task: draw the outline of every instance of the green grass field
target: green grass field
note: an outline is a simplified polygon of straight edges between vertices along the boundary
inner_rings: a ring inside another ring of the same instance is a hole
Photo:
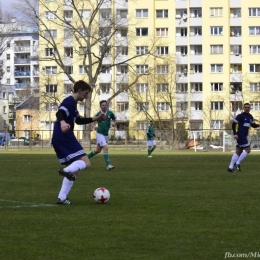
[[[83,172],[75,182],[69,197],[73,204],[69,206],[56,206],[55,202],[61,185],[62,177],[57,175],[60,166],[53,151],[26,151],[0,151],[0,167],[1,171],[0,192],[0,260],[23,259],[27,260],[90,259],[126,260],[137,259],[147,260],[194,259],[224,259],[226,252],[235,253],[260,252],[260,241],[259,218],[260,214],[259,197],[259,182],[260,178],[259,167],[260,153],[251,153],[242,164],[242,172],[231,174],[226,171],[232,153],[160,151],[155,149],[152,159],[146,157],[146,151],[110,151],[110,160],[117,168],[111,172],[106,171],[102,154],[91,159],[92,163],[91,168]],[[93,191],[100,186],[106,187],[112,193],[109,203],[104,205],[95,203],[92,197]]]

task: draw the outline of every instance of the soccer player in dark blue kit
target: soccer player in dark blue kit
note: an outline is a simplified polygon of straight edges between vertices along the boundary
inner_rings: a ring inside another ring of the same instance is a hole
[[[234,120],[232,125],[232,129],[234,134],[234,137],[237,141],[236,150],[232,157],[230,164],[227,170],[227,171],[231,172],[235,172],[234,167],[239,171],[241,171],[241,165],[240,167],[241,162],[245,159],[250,152],[251,151],[250,146],[250,144],[247,139],[248,133],[250,127],[256,128],[259,127],[259,124],[255,124],[253,116],[249,113],[251,108],[249,103],[245,103],[244,106],[244,112],[238,115]],[[237,127],[238,124],[238,129]]]
[[[58,196],[57,204],[64,205],[68,205],[72,203],[68,199],[68,195],[72,187],[75,180],[78,175],[80,170],[90,167],[90,161],[83,148],[77,140],[73,132],[74,128],[74,122],[79,125],[91,123],[95,121],[104,120],[105,116],[102,114],[96,117],[90,118],[86,118],[80,117],[79,113],[77,109],[77,102],[82,101],[86,98],[89,92],[91,92],[91,86],[84,81],[80,80],[75,82],[72,95],[65,98],[60,105],[56,114],[57,119],[54,125],[53,135],[52,140],[52,144],[60,163],[67,166],[63,169],[59,170],[59,175],[64,176],[61,189]]]

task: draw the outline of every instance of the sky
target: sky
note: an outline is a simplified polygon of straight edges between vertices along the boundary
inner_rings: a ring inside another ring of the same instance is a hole
[[[10,3],[14,1],[6,0],[0,0],[2,10],[5,11],[6,10],[7,11],[11,11],[11,7]]]

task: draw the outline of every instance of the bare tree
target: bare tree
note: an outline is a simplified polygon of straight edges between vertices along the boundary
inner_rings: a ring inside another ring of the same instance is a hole
[[[81,78],[86,79],[93,88],[93,92],[88,97],[85,104],[85,117],[90,115],[92,99],[99,93],[102,82],[98,77],[103,73],[108,71],[111,76],[121,70],[128,73],[121,73],[121,77],[111,77],[109,80],[110,86],[113,91],[109,101],[113,99],[123,91],[130,89],[144,76],[136,73],[136,68],[133,61],[136,60],[141,63],[148,62],[149,57],[153,57],[156,42],[160,41],[159,37],[155,40],[154,35],[147,39],[147,36],[143,45],[147,45],[144,50],[136,51],[134,43],[136,39],[136,31],[130,31],[130,28],[135,28],[132,23],[132,18],[127,11],[127,1],[119,0],[101,0],[97,1],[89,0],[84,1],[80,0],[60,1],[51,2],[43,0],[21,0],[18,7],[14,7],[17,11],[21,12],[28,23],[32,23],[39,28],[39,33],[41,46],[45,53],[40,53],[40,57],[39,62],[47,61],[51,64],[55,64],[59,68],[57,72],[66,75],[68,83],[73,83],[77,80],[78,73],[72,73],[73,66],[78,66]],[[112,6],[121,6],[119,11]],[[63,32],[63,35],[57,36],[57,33]],[[118,86],[124,84],[123,89]]]

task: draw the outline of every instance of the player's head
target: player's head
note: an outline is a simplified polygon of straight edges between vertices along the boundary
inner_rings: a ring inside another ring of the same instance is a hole
[[[102,100],[101,99],[100,104],[101,111],[105,112],[107,109],[107,101],[106,100]]]
[[[153,125],[153,120],[150,120],[150,125]]]
[[[80,90],[85,91],[86,91],[90,92],[91,90],[91,86],[89,84],[82,80],[78,80],[80,81],[76,81],[73,88],[73,92],[76,93]]]
[[[244,107],[244,111],[245,113],[249,113],[251,108],[251,107],[249,103],[245,103],[243,107]]]

